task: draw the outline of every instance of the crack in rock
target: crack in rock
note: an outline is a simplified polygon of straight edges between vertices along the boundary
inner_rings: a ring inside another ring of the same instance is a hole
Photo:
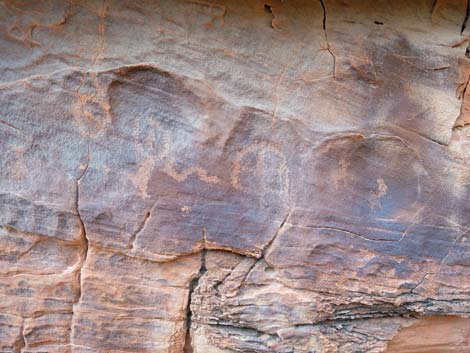
[[[81,245],[80,265],[77,271],[77,281],[78,287],[75,301],[72,307],[72,315],[70,337],[70,343],[74,345],[74,334],[75,322],[76,306],[80,305],[82,298],[83,280],[82,271],[84,267],[88,257],[89,245],[89,240],[86,233],[86,228],[82,217],[80,211],[80,184],[82,180],[85,176],[88,170],[90,163],[91,158],[90,149],[90,142],[87,148],[87,160],[82,172],[77,179],[76,184],[76,211],[78,218],[80,226],[80,231],[81,237],[80,241]]]
[[[324,34],[324,38],[327,46],[326,50],[328,51],[331,56],[333,60],[332,75],[333,79],[336,79],[336,57],[334,53],[331,48],[330,44],[328,40],[327,29],[326,27],[327,15],[326,7],[323,0],[319,0],[322,8],[323,10],[323,22],[322,26]]]
[[[192,296],[194,292],[198,287],[200,279],[207,271],[206,264],[206,257],[207,251],[204,247],[200,252],[201,260],[200,266],[198,274],[191,280],[189,285],[188,292],[187,304],[186,309],[186,332],[184,348],[183,353],[193,353],[193,345],[192,340],[193,338],[191,334],[192,322],[193,313],[191,308]],[[205,230],[203,230],[203,239],[205,239]]]
[[[467,23],[470,13],[470,0],[467,0],[467,3],[465,17],[463,22],[461,28],[460,34],[463,34],[464,30],[465,31]]]
[[[155,207],[156,207],[158,199],[153,204],[150,209],[145,215],[143,220],[137,229],[131,236],[129,239],[128,245],[127,245],[126,249],[130,250],[134,250],[135,242],[139,234],[142,232],[146,225],[149,219],[153,213]]]

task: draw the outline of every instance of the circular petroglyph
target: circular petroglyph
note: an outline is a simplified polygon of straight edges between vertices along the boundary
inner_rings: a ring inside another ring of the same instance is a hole
[[[329,208],[333,211],[359,217],[370,216],[386,219],[396,218],[409,209],[421,198],[422,181],[426,173],[418,155],[405,141],[396,136],[376,135],[366,136],[359,134],[349,134],[327,140],[316,149],[313,167],[308,173],[309,182],[313,189],[312,199],[322,208]]]

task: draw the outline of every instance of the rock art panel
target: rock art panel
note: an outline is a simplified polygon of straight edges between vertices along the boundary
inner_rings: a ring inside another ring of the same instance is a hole
[[[470,311],[470,205],[469,48],[468,3],[463,0],[413,1],[229,1],[19,1],[11,0],[0,3],[0,352],[152,352],[173,353],[284,352],[470,352],[468,322]]]

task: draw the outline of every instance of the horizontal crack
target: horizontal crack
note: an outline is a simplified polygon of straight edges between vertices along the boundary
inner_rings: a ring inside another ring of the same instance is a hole
[[[320,226],[312,225],[304,226],[293,224],[289,224],[292,226],[301,228],[312,229],[320,229],[333,230],[349,234],[367,241],[376,242],[382,242],[397,243],[401,242],[398,240],[375,239],[368,238],[358,233],[354,232],[345,229],[334,227],[324,226]]]

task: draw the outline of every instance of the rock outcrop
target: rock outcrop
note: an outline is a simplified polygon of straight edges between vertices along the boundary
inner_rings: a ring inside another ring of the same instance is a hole
[[[9,1],[0,2],[0,352],[151,352],[184,353],[273,352],[287,353],[384,352],[470,352],[470,93],[467,89],[470,75],[469,3],[463,0],[225,1],[186,0],[142,1]]]

